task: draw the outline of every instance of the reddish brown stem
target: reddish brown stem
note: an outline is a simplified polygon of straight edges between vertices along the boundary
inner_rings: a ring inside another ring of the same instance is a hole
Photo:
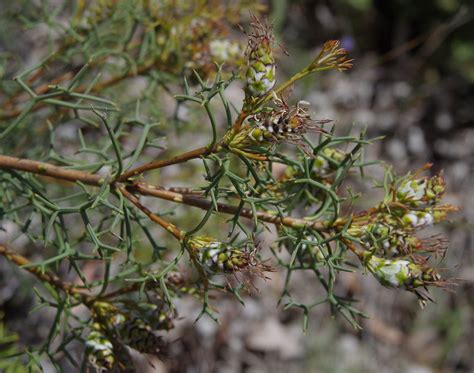
[[[143,183],[137,183],[130,187],[143,195],[153,196],[159,198],[200,208],[207,211],[212,206],[212,202],[192,195],[188,195],[166,190],[150,185]],[[256,211],[256,217],[258,220],[268,222],[277,225],[283,225],[296,228],[306,227],[320,230],[324,230],[328,229],[325,223],[320,221],[309,221],[302,219],[287,217],[281,217],[273,214],[260,211]],[[221,203],[217,203],[218,212],[221,212],[231,214],[238,214],[243,217],[250,219],[254,219],[254,214],[251,209],[244,208],[240,209],[238,206],[234,206]]]
[[[133,292],[138,291],[139,291],[142,285],[142,283],[138,282],[131,285],[123,287],[120,288],[98,297],[98,300],[102,300],[101,301],[109,299],[113,299],[116,297]]]
[[[92,174],[82,171],[74,170],[70,170],[52,165],[48,163],[0,155],[0,169],[12,169],[30,172],[54,178],[73,182],[78,181],[88,185],[99,186],[106,180],[99,175]],[[166,189],[144,183],[136,183],[128,188],[138,193],[192,206],[207,210],[211,207],[211,202],[197,196]],[[278,225],[282,225],[297,228],[306,227],[324,231],[329,229],[325,223],[321,221],[309,221],[302,219],[287,217],[281,217],[267,212],[257,211],[256,215],[256,219]],[[252,210],[244,208],[240,209],[236,206],[229,205],[222,203],[217,203],[218,212],[230,214],[240,214],[240,216],[250,219],[255,218]],[[188,158],[192,152],[189,152],[172,159],[193,158]],[[133,196],[137,202],[138,199],[121,186],[120,190]],[[169,160],[164,160],[168,164],[174,164]],[[148,210],[149,214],[155,215]],[[197,150],[193,151],[197,155]],[[169,223],[165,222],[167,227]],[[178,232],[183,233],[176,228]]]
[[[242,110],[238,117],[234,123],[233,127],[234,133],[238,133],[240,130],[243,122],[248,115],[249,114]]]
[[[203,147],[193,150],[172,158],[163,160],[159,160],[153,161],[138,167],[132,169],[122,174],[118,179],[118,181],[125,181],[132,177],[133,177],[147,171],[161,168],[176,164],[182,163],[192,159],[198,158],[209,154],[217,150],[217,146],[212,149],[207,147]]]
[[[158,224],[164,228],[176,237],[180,241],[185,238],[185,233],[177,228],[176,226],[168,222],[162,218],[152,212],[146,207],[142,205],[137,197],[131,193],[127,191],[124,187],[120,187],[119,190],[122,194],[125,197],[137,207],[142,211],[154,222]]]
[[[105,179],[99,175],[92,174],[85,172],[76,170],[72,170],[59,167],[46,163],[27,159],[23,159],[2,155],[0,155],[0,169],[14,169],[51,177],[58,179],[75,182],[76,181],[80,181],[85,184],[99,186]]]
[[[103,82],[98,84],[91,89],[91,92],[99,92],[104,89],[116,84],[124,79],[145,73],[153,67],[152,63],[139,67],[136,71],[131,71],[126,74],[113,77]],[[7,120],[16,117],[21,114],[22,110],[18,108],[11,111],[3,113],[0,113],[0,120]],[[44,84],[38,88],[37,94],[41,94],[46,93],[48,89],[50,84]],[[88,87],[84,84],[73,91],[77,93],[82,93],[86,91]],[[33,108],[33,112],[37,111],[46,105],[40,102]],[[52,85],[57,80],[62,81],[64,77],[59,77],[51,82]]]

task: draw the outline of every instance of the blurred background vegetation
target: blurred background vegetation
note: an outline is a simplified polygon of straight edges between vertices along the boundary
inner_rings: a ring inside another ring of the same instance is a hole
[[[343,74],[332,73],[309,78],[291,95],[310,101],[317,118],[333,118],[340,128],[367,128],[369,136],[385,135],[385,139],[370,147],[367,158],[388,160],[400,174],[428,162],[434,162],[434,171],[443,169],[447,179],[449,202],[462,207],[451,223],[431,234],[446,233],[450,242],[450,252],[445,262],[446,272],[462,279],[455,293],[434,292],[436,302],[422,311],[409,295],[383,289],[369,277],[352,274],[343,275],[338,285],[342,290],[360,300],[361,306],[372,318],[363,321],[362,331],[355,331],[343,322],[333,319],[328,310],[319,309],[311,316],[310,329],[305,336],[301,330],[301,314],[297,311],[283,313],[276,303],[284,279],[279,273],[272,274],[272,281],[258,283],[260,292],[247,299],[245,309],[224,295],[216,299],[222,323],[218,325],[207,319],[192,323],[197,311],[195,302],[186,299],[179,307],[182,319],[175,331],[171,358],[164,362],[153,362],[155,369],[143,362],[143,370],[203,372],[275,372],[298,371],[325,372],[471,372],[474,368],[472,345],[474,334],[474,258],[472,247],[474,240],[474,45],[474,7],[471,1],[451,0],[416,1],[404,0],[306,0],[282,1],[258,2],[265,6],[281,47],[278,77],[289,76],[303,66],[327,39],[339,39],[355,60],[354,69]],[[0,0],[0,76],[6,88],[13,73],[37,62],[47,54],[55,37],[48,27],[71,16],[74,7],[67,1]],[[0,322],[0,361],[4,350],[11,349],[18,337],[20,346],[38,344],[48,333],[48,314],[30,313],[35,303],[28,278],[0,259],[0,308],[4,318]],[[121,84],[129,95],[140,90],[140,81],[132,80]],[[30,21],[36,18],[40,7],[51,9],[50,18],[45,17],[40,24]],[[169,139],[172,144],[180,135],[179,128],[187,123],[169,121],[168,126],[177,129]],[[302,277],[296,290],[303,297],[312,289]],[[189,167],[182,176],[184,185],[191,178],[196,169]],[[236,86],[234,99],[237,105],[241,99],[240,89]],[[381,168],[374,167],[369,176],[381,176]],[[356,189],[364,190],[368,185],[356,185]],[[190,124],[194,115],[185,113]],[[173,176],[162,172],[161,179]],[[233,32],[240,34],[236,25]]]

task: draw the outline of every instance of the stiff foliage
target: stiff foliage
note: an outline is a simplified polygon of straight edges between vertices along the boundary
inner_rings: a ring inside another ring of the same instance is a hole
[[[308,75],[329,70],[347,71],[353,65],[337,41],[328,41],[314,60],[290,79],[278,84],[275,66],[279,49],[275,45],[270,24],[256,16],[262,8],[242,1],[217,2],[197,1],[77,1],[72,9],[68,3],[53,12],[47,4],[22,21],[32,28],[45,22],[50,29],[55,50],[38,64],[1,81],[0,136],[0,216],[9,238],[0,248],[2,256],[36,276],[45,285],[36,291],[39,305],[55,308],[54,323],[44,345],[28,350],[31,365],[47,357],[54,364],[65,358],[78,367],[90,364],[99,369],[125,369],[132,364],[128,347],[145,354],[166,355],[166,335],[178,313],[174,300],[191,295],[202,301],[202,314],[218,320],[210,301],[214,292],[229,292],[243,304],[242,292],[251,291],[256,278],[267,279],[269,272],[283,270],[287,274],[280,301],[303,310],[306,330],[309,310],[326,303],[355,327],[364,313],[354,307],[353,300],[334,291],[339,272],[360,270],[372,274],[382,285],[415,292],[423,306],[429,299],[428,286],[447,287],[451,282],[442,279],[431,259],[444,256],[445,243],[441,238],[419,239],[414,234],[427,225],[443,221],[454,208],[440,203],[445,187],[442,175],[427,177],[420,175],[425,169],[397,178],[388,168],[379,186],[386,196],[372,208],[359,212],[355,206],[359,195],[351,194],[346,184],[375,162],[364,160],[364,148],[377,139],[367,139],[364,134],[340,134],[331,119],[313,119],[307,101],[292,102],[287,90]],[[327,295],[305,304],[292,297],[290,285],[297,271],[310,273]],[[229,86],[237,87],[240,81],[244,98],[240,109],[226,98]],[[205,211],[196,224],[186,217],[195,207]],[[273,232],[274,242],[267,246],[258,242],[265,231]],[[243,43],[237,24],[247,24],[248,44]],[[189,149],[190,139],[206,141],[201,148]],[[164,171],[168,166],[182,171],[171,176]],[[79,341],[84,357],[72,351]],[[16,247],[22,236],[30,243]],[[88,314],[76,310],[85,305]]]

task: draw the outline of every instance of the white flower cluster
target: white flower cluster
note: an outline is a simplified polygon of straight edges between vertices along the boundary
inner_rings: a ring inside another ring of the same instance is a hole
[[[109,350],[113,349],[113,347],[112,343],[99,332],[97,331],[92,331],[89,335],[89,336],[86,342],[86,348],[89,348],[94,351]]]
[[[219,255],[223,252],[222,243],[218,242],[210,242],[206,248],[202,249],[199,253],[199,260],[204,264],[209,267],[216,265],[219,269],[224,270],[224,264],[222,260],[219,260]]]
[[[213,40],[209,43],[210,56],[218,62],[225,62],[230,61],[238,57],[243,53],[241,46],[238,42],[227,40],[229,39],[219,39]]]
[[[418,228],[431,225],[434,221],[434,218],[432,214],[428,212],[424,211],[410,211],[410,212],[404,215],[402,219],[404,223],[409,224],[414,228]]]
[[[399,188],[397,193],[399,198],[406,200],[414,201],[420,201],[424,197],[426,193],[427,181],[425,178],[420,180],[408,180],[401,184],[400,188]]]
[[[247,74],[247,85],[250,92],[253,96],[258,97],[262,96],[269,91],[275,86],[276,80],[274,79],[275,73],[275,65],[266,65],[259,63],[257,63],[250,67]]]
[[[410,278],[411,268],[412,264],[406,260],[385,260],[374,256],[373,255],[367,265],[367,267],[373,274],[383,285],[395,287],[399,288],[404,286],[408,278]]]

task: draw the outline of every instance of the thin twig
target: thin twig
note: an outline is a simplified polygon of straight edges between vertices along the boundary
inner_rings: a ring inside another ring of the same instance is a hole
[[[140,282],[139,282],[134,283],[134,284],[122,287],[118,289],[112,291],[97,298],[103,301],[109,299],[113,299],[119,296],[133,292],[139,291],[142,287],[144,285]]]
[[[78,181],[88,185],[100,186],[105,180],[102,176],[81,171],[68,169],[52,165],[48,163],[26,159],[19,158],[2,155],[0,155],[0,169],[11,169],[24,171],[59,179],[73,182]]]
[[[36,277],[42,281],[50,284],[56,288],[61,290],[71,295],[76,296],[80,296],[86,305],[91,302],[91,295],[87,292],[83,290],[78,288],[73,284],[62,280],[57,276],[51,273],[45,272],[36,266],[33,265],[28,259],[12,250],[0,244],[0,254],[13,263],[36,276]]]
[[[218,145],[213,148],[203,147],[193,150],[172,158],[163,160],[159,160],[153,161],[138,167],[132,169],[122,174],[118,179],[118,181],[125,181],[146,171],[157,169],[165,167],[176,164],[182,163],[192,159],[198,158],[202,156],[208,155],[218,150]]]
[[[105,180],[102,176],[81,171],[75,170],[71,170],[52,165],[48,163],[0,155],[0,169],[12,169],[24,171],[72,182],[79,181],[85,184],[95,186],[100,186]],[[206,210],[210,208],[212,202],[199,197],[174,191],[144,183],[136,183],[131,186],[132,190],[144,195],[153,196],[159,198],[200,208]],[[306,227],[323,231],[330,228],[324,222],[318,221],[311,221],[289,217],[282,217],[271,213],[258,211],[256,214],[257,219],[277,225],[282,225],[297,228]],[[218,203],[218,212],[221,212],[234,215],[238,213],[243,217],[250,219],[254,218],[253,212],[249,209],[240,209],[236,206]],[[191,152],[162,162],[168,161],[168,165],[174,159],[187,157]],[[130,194],[125,188],[121,187],[120,190]],[[136,197],[132,195],[137,201]]]
[[[183,240],[185,236],[185,233],[172,224],[152,212],[146,207],[142,205],[137,197],[128,191],[123,187],[118,188],[121,194],[125,197],[148,216],[152,221],[158,224],[164,228],[179,240]]]
[[[208,211],[212,204],[212,202],[196,196],[179,193],[143,183],[137,183],[130,187],[141,194],[155,197],[200,208]],[[329,228],[323,221],[309,221],[302,219],[287,217],[282,217],[268,212],[256,211],[256,218],[261,221],[269,222],[278,226],[281,225],[296,228],[306,227],[318,230],[328,230]],[[251,209],[240,209],[236,206],[229,205],[222,203],[217,203],[217,211],[229,214],[238,214],[243,217],[250,219],[254,219],[254,215]]]
[[[99,92],[106,88],[114,85],[125,79],[138,76],[147,72],[155,65],[151,63],[140,67],[135,70],[130,71],[126,74],[113,77],[103,82],[98,84],[92,88],[91,92]],[[16,108],[8,112],[0,113],[0,120],[7,120],[16,117],[22,113],[22,109]],[[40,102],[32,109],[33,112],[37,111],[42,108],[47,104]],[[77,93],[81,93],[86,91],[88,87],[85,85],[77,88],[74,92]],[[39,93],[47,92],[41,85],[41,89],[37,89]],[[54,85],[56,79],[49,84]],[[62,80],[62,77],[60,77],[56,80]]]

